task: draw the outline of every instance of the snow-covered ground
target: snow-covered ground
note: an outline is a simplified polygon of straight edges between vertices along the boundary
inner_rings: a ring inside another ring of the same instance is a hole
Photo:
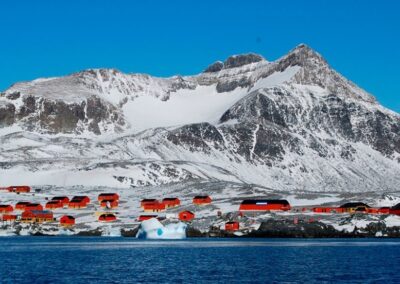
[[[352,218],[350,214],[314,214],[310,209],[318,205],[337,206],[350,201],[361,201],[375,207],[396,205],[400,199],[400,192],[386,194],[372,193],[355,194],[345,193],[314,193],[306,192],[295,194],[288,192],[279,192],[266,188],[230,182],[215,181],[213,182],[191,182],[171,184],[163,186],[153,186],[133,188],[89,187],[82,186],[68,187],[55,187],[51,186],[35,187],[31,193],[24,193],[18,194],[0,191],[0,203],[14,205],[20,201],[25,201],[39,203],[43,205],[54,196],[63,195],[70,197],[77,195],[88,195],[92,201],[86,209],[74,209],[62,208],[53,210],[56,222],[42,225],[38,227],[24,224],[18,230],[18,234],[28,234],[38,232],[49,234],[76,234],[80,232],[99,230],[103,235],[116,236],[121,234],[121,230],[134,230],[140,223],[136,220],[140,214],[154,214],[145,212],[140,207],[140,199],[147,198],[162,199],[166,197],[178,197],[181,201],[181,205],[156,214],[162,217],[168,217],[167,222],[178,223],[177,214],[184,210],[192,211],[196,216],[191,225],[203,232],[207,232],[212,227],[224,228],[226,220],[239,220],[237,213],[242,200],[248,198],[281,198],[289,200],[293,208],[290,212],[276,212],[254,215],[240,221],[242,231],[249,231],[257,229],[262,221],[270,219],[286,219],[291,220],[298,219],[306,221],[317,220],[332,225],[339,230],[353,231],[354,227],[362,228],[373,222],[382,222],[389,226],[400,226],[400,216],[392,215],[366,215],[360,219]],[[97,195],[106,192],[117,192],[120,196],[120,204],[118,208],[107,210],[100,207],[97,201]],[[77,225],[70,229],[60,228],[58,221],[61,216],[65,214],[75,216]],[[209,194],[212,198],[212,204],[205,206],[196,206],[192,204],[192,198],[196,195]],[[98,221],[98,216],[105,212],[113,212],[119,220],[111,223],[103,223]],[[8,226],[7,228],[0,226],[0,235],[13,235],[17,228]],[[233,216],[222,219],[218,217],[218,211],[224,216]],[[14,214],[21,214],[14,210]]]

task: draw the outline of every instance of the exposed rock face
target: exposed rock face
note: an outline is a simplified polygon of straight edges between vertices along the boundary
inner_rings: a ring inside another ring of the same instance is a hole
[[[13,92],[12,101],[0,107],[0,126],[7,126],[19,121],[20,126],[29,131],[35,131],[51,133],[82,133],[85,131],[89,131],[99,135],[99,134],[110,129],[117,132],[121,132],[126,123],[120,110],[116,107],[102,99],[94,95],[71,102],[58,99],[29,95],[24,96],[24,94],[15,96]],[[18,103],[18,107],[14,106]],[[13,101],[18,100],[18,102]]]
[[[15,108],[13,104],[9,103],[8,104],[2,105],[0,105],[0,127],[3,127],[8,126],[13,124],[15,119]]]
[[[237,80],[226,80],[218,82],[218,83],[216,86],[216,88],[217,92],[221,93],[228,92],[235,90],[235,89],[240,87],[241,88],[249,87],[250,86],[252,82],[248,78],[244,77],[241,78]]]
[[[265,59],[261,56],[256,54],[251,53],[249,54],[236,55],[234,56],[228,57],[224,63],[224,68],[227,69],[239,67],[249,64],[259,62]]]
[[[214,63],[210,65],[210,66],[205,69],[204,73],[210,73],[217,72],[222,70],[224,66],[223,62],[219,61],[218,61]]]

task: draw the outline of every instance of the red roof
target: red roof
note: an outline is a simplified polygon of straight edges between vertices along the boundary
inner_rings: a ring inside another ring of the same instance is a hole
[[[239,208],[239,211],[259,211],[280,210],[284,210],[282,211],[290,210],[291,206],[287,200],[281,200],[259,199],[252,200],[254,199],[250,199],[248,200],[243,200]]]
[[[179,219],[182,221],[191,221],[195,216],[195,214],[190,211],[183,211],[179,213]]]
[[[51,211],[37,210],[30,210],[28,211],[24,211],[21,215],[21,217],[25,219],[32,218],[49,219],[53,219],[53,214]]]
[[[234,231],[239,230],[239,222],[235,221],[231,221],[233,222],[227,222],[225,225],[225,230],[228,231]]]
[[[75,218],[73,216],[67,215],[63,215],[60,219],[60,224],[65,225],[74,225],[75,223]]]
[[[57,201],[61,203],[62,203],[63,207],[65,205],[68,205],[69,201],[70,201],[68,197],[66,196],[55,196],[57,197],[53,197],[51,201]]]
[[[90,201],[89,197],[85,196],[74,196],[70,201],[68,205],[69,208],[82,208],[87,206],[87,205]]]
[[[165,210],[165,204],[157,202],[153,202],[155,203],[148,203],[144,204],[143,209],[146,210],[151,210],[158,211]]]
[[[158,200],[154,199],[144,199],[142,200],[141,201],[141,207],[142,207],[146,204],[154,203],[158,203]]]
[[[148,220],[152,218],[156,218],[159,216],[155,215],[141,215],[138,217],[138,221],[143,221]]]
[[[193,203],[196,204],[200,205],[201,204],[208,204],[212,202],[212,200],[210,196],[195,196],[193,199]]]
[[[56,200],[52,200],[52,201],[47,202],[45,206],[46,209],[54,209],[61,208],[63,207],[63,203],[60,203],[62,202]]]
[[[26,205],[24,209],[26,210],[24,211],[31,210],[37,210],[41,211],[43,210],[43,206],[41,204],[37,203],[30,203]]]
[[[8,213],[13,211],[13,207],[10,205],[0,205],[0,213]]]
[[[31,188],[28,186],[10,186],[7,188],[9,192],[30,192]]]
[[[17,219],[17,215],[5,214],[3,214],[2,217],[2,221],[13,221]]]
[[[90,198],[87,196],[75,196],[69,201],[71,202],[75,202],[80,203],[78,202],[90,203]]]
[[[115,215],[114,214],[110,214],[106,213],[108,214],[103,214],[99,216],[98,220],[104,222],[111,222],[116,220],[117,219]]]
[[[15,209],[18,210],[24,210],[26,206],[27,205],[31,203],[29,202],[18,202],[17,204],[16,202]]]
[[[316,207],[312,209],[314,211],[312,212],[319,213],[343,213],[343,209],[338,207]]]
[[[164,203],[166,207],[174,206],[178,206],[180,205],[180,201],[179,198],[164,198],[162,201],[163,205]]]
[[[116,193],[102,193],[98,195],[98,201],[101,202],[103,200],[116,200],[118,201],[119,199],[119,195]]]

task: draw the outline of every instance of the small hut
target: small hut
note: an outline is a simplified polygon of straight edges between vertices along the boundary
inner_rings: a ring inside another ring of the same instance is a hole
[[[11,205],[6,205],[2,204],[1,206],[0,204],[0,214],[6,214],[12,212],[13,212],[14,209],[13,208]]]
[[[39,211],[43,211],[43,206],[41,204],[37,203],[30,203],[25,206],[25,211],[34,210]]]
[[[7,188],[9,192],[22,193],[29,193],[31,191],[31,187],[27,186],[10,186]]]
[[[166,208],[170,208],[178,206],[181,204],[179,198],[164,198],[162,201],[162,202],[165,206]]]
[[[116,216],[114,214],[108,213],[103,213],[105,214],[101,214],[98,219],[101,222],[112,222],[117,220]]]
[[[57,196],[55,197],[54,197],[50,200],[53,201],[57,201],[61,203],[63,207],[68,206],[70,200],[69,199],[67,196]]]
[[[118,201],[119,199],[119,195],[116,193],[102,193],[98,195],[98,200],[100,203],[104,200],[109,201],[114,201],[114,200]]]
[[[195,214],[190,211],[183,211],[181,212],[180,212],[178,216],[179,216],[179,220],[184,221],[190,221],[194,219],[195,218]]]
[[[235,231],[239,230],[239,222],[235,221],[233,221],[225,223],[225,230],[228,231]]]
[[[205,196],[195,196],[193,199],[193,204],[198,205],[206,205],[211,203],[212,201],[211,197],[207,195],[203,195]]]
[[[50,200],[52,201],[47,202],[45,206],[46,209],[50,209],[55,210],[53,209],[63,208],[63,204],[61,202],[54,200]]]
[[[67,215],[63,215],[60,219],[60,225],[64,227],[69,227],[75,225],[75,218],[73,216]]]

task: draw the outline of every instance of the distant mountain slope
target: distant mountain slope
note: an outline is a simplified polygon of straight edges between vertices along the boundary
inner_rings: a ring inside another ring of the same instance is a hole
[[[400,171],[400,115],[379,105],[375,98],[333,70],[320,55],[305,45],[300,45],[279,59],[271,62],[256,54],[233,55],[223,62],[212,63],[203,73],[194,76],[162,78],[139,74],[124,74],[116,70],[103,69],[87,70],[64,77],[43,79],[15,84],[0,95],[0,180],[5,183],[27,182],[36,184],[133,186],[154,185],[191,180],[220,180],[261,185],[280,190],[344,191],[398,190]]]

